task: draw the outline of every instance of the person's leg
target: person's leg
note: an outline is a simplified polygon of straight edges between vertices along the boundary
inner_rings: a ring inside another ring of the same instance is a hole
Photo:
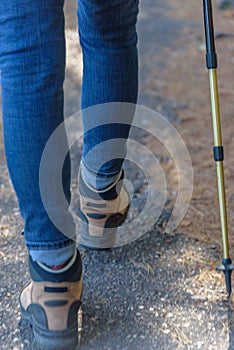
[[[78,0],[78,19],[80,39],[83,55],[83,79],[81,103],[84,132],[84,145],[81,169],[79,178],[81,231],[81,244],[87,248],[96,249],[103,249],[112,247],[115,243],[115,235],[117,227],[125,220],[129,205],[129,198],[125,188],[121,184],[123,179],[122,166],[126,151],[126,144],[137,101],[138,87],[138,65],[136,25],[138,10],[138,0]]]
[[[59,124],[63,122],[63,86],[65,63],[64,23],[63,0],[0,0],[0,61],[2,92],[2,105],[5,147],[8,166],[14,187],[17,195],[22,216],[25,222],[25,239],[29,252],[29,268],[32,281],[25,287],[20,295],[20,305],[22,318],[32,324],[37,344],[44,349],[71,349],[78,343],[78,333],[77,314],[79,309],[82,290],[82,269],[80,253],[75,249],[75,242],[63,234],[51,221],[44,207],[41,196],[39,182],[39,168],[43,151],[50,136]],[[56,188],[58,184],[53,180],[59,166],[60,152],[68,147],[64,129],[60,135],[59,142],[52,155],[55,167],[46,179],[48,191],[48,200],[55,216],[67,224],[67,232],[74,233],[74,224],[72,218],[68,212],[68,204],[58,201],[59,197]],[[63,167],[63,185],[65,195],[69,203],[70,195],[70,164],[68,156]]]
[[[74,254],[75,246],[74,242],[63,234],[53,223],[48,216],[42,202],[39,185],[39,168],[43,150],[50,136],[59,124],[63,122],[63,85],[65,65],[65,52],[63,0],[24,0],[19,2],[15,0],[8,1],[4,0],[0,2],[0,61],[2,92],[2,104],[5,150],[9,170],[18,199],[21,212],[25,223],[24,234],[27,246],[33,259],[43,262],[49,265],[59,265],[69,258]],[[68,211],[68,205],[57,200],[56,185],[53,178],[53,174],[49,174],[47,180],[51,185],[48,195],[55,214],[67,223],[67,229],[72,233],[74,229],[73,221]],[[68,156],[63,168],[63,184],[66,197],[69,202],[70,194],[70,165]],[[66,137],[64,131],[53,159],[59,158],[61,149],[66,147]]]
[[[100,188],[109,186],[116,178],[121,170],[125,151],[125,145],[135,110],[133,105],[127,103],[137,104],[138,84],[138,66],[136,25],[138,10],[138,0],[78,0],[78,19],[80,39],[83,55],[83,79],[81,105],[83,112],[84,140],[84,147],[82,159],[84,177],[93,187]],[[104,143],[111,139],[111,148]],[[105,104],[119,101],[121,104]],[[99,107],[88,108],[99,104]],[[105,158],[110,160],[105,162]]]

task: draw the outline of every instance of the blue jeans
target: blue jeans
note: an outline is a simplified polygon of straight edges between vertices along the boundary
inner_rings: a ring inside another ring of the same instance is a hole
[[[10,174],[17,196],[21,213],[25,224],[24,231],[26,244],[33,259],[50,264],[61,264],[74,253],[75,241],[63,234],[51,221],[43,205],[39,185],[39,169],[42,153],[51,134],[63,121],[63,86],[65,67],[65,52],[63,0],[0,0],[0,63],[2,90],[2,108],[5,151]],[[82,109],[102,103],[113,102],[125,102],[136,103],[138,84],[137,42],[136,25],[138,9],[138,0],[78,0],[78,24],[84,64],[81,103]],[[89,122],[84,113],[83,119],[84,131],[84,143],[83,160],[90,172],[94,171],[92,157],[85,157],[99,143],[108,139],[128,137],[129,126],[117,124],[111,127],[107,125],[90,130]],[[66,217],[70,232],[75,232],[74,222],[68,211],[68,206],[57,202],[51,193],[51,204],[58,215]],[[118,173],[121,169],[123,159],[113,159],[102,167],[99,175],[104,178]],[[70,201],[70,160],[68,155],[63,166],[63,187],[66,198]],[[66,147],[65,129],[60,141]],[[59,157],[59,147],[55,152],[54,157]]]

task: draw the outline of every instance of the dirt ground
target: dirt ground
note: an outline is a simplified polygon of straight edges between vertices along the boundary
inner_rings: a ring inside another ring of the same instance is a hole
[[[226,300],[223,276],[214,270],[222,258],[221,234],[220,230],[215,165],[213,159],[213,145],[208,76],[205,64],[205,54],[202,3],[194,0],[183,2],[168,0],[161,2],[157,0],[143,0],[141,4],[138,27],[139,35],[140,81],[139,103],[158,111],[168,118],[183,137],[192,159],[194,178],[193,196],[187,213],[179,227],[171,234],[165,233],[165,225],[176,195],[178,181],[174,162],[164,150],[160,148],[160,160],[168,181],[168,204],[154,228],[138,241],[106,253],[90,253],[82,250],[85,288],[82,310],[81,349],[115,350],[146,349],[234,349],[234,320],[232,300]],[[7,172],[1,136],[0,143],[0,255],[1,262],[0,281],[1,306],[0,333],[1,349],[35,349],[32,332],[25,324],[18,325],[20,318],[18,303],[19,290],[24,286],[29,277],[27,270],[27,256],[20,233],[22,225],[15,197]],[[233,157],[234,137],[233,108],[234,92],[234,8],[219,9],[218,1],[214,1],[215,32],[219,66],[218,72],[223,138],[225,154],[225,174],[230,242],[230,254],[234,259],[234,188],[233,179],[234,161]],[[66,2],[67,70],[65,85],[65,112],[67,116],[78,111],[81,80],[81,54],[76,33],[75,1]],[[159,150],[154,148],[150,135],[141,135],[140,139],[158,154]],[[140,196],[137,196],[136,205],[140,206]],[[130,168],[130,177],[135,181]]]

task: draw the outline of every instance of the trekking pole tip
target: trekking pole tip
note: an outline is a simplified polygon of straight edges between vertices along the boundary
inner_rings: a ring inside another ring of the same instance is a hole
[[[225,277],[226,291],[228,295],[228,298],[230,298],[232,290],[231,281],[231,276],[232,272],[234,269],[234,264],[232,264],[232,262],[230,258],[226,259],[223,259],[222,261],[222,265],[218,266],[216,270],[218,271],[222,271],[224,273]]]

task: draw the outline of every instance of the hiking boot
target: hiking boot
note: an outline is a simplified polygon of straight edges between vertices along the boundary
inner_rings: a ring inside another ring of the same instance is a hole
[[[123,171],[121,176],[117,183],[113,187],[106,191],[97,191],[86,184],[82,178],[81,174],[79,174],[80,209],[78,210],[78,214],[81,220],[80,227],[80,244],[84,247],[93,250],[103,250],[111,248],[115,245],[117,228],[125,221],[129,207],[129,196],[123,184],[123,178],[124,176]]]
[[[72,259],[74,262],[68,270],[64,272],[62,270],[55,273],[48,272],[41,267],[40,263],[34,262],[29,256],[29,263],[30,273],[32,280],[22,291],[19,299],[22,319],[29,323],[33,327],[33,331],[35,336],[35,342],[40,350],[55,350],[76,349],[78,344],[78,311],[81,305],[82,285],[82,280],[81,276],[82,270],[82,265],[80,255],[77,250],[75,255]]]

